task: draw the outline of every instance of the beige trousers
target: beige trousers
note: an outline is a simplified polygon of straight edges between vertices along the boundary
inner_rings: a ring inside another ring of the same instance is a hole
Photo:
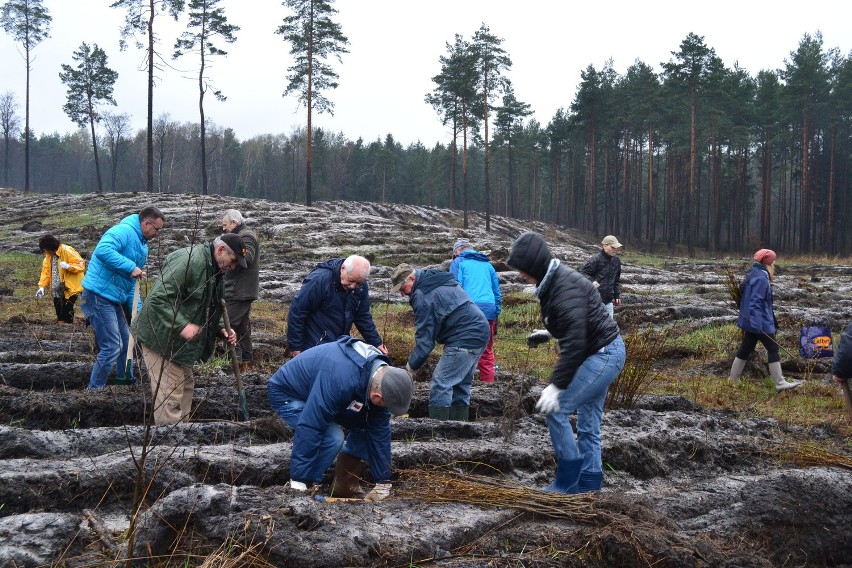
[[[188,421],[190,415],[194,388],[194,381],[191,368],[176,364],[162,357],[142,344],[142,356],[149,374],[154,406],[153,412],[155,425],[173,424],[183,421]]]

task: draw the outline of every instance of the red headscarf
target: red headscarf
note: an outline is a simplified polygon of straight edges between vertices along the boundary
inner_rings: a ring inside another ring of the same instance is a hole
[[[775,262],[777,257],[776,253],[772,250],[768,249],[761,249],[756,252],[754,256],[754,260],[763,264],[769,265]]]

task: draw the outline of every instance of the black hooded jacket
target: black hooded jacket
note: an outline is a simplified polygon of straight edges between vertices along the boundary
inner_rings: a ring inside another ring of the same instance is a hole
[[[619,334],[618,326],[606,310],[596,289],[584,275],[560,263],[544,283],[551,260],[549,249],[540,234],[527,231],[516,241],[507,259],[507,264],[528,274],[540,281],[537,290],[544,326],[559,343],[560,355],[549,381],[560,388],[566,388],[572,380],[577,370],[587,357],[611,343]]]

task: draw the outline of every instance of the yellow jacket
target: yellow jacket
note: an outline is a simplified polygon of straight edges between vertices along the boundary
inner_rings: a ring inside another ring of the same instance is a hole
[[[57,251],[58,262],[64,261],[69,265],[69,269],[64,269],[60,266],[58,270],[60,282],[64,284],[65,290],[64,294],[66,299],[82,291],[82,281],[86,266],[85,262],[76,250],[71,246],[61,243]],[[44,251],[44,258],[38,287],[44,288],[51,296],[52,282],[51,266],[53,254],[49,251]]]

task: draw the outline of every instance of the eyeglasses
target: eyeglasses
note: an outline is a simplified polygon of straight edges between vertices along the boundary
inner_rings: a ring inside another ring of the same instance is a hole
[[[163,226],[158,227],[151,221],[146,219],[145,221],[149,226],[153,227],[156,232],[159,233],[163,228]]]

